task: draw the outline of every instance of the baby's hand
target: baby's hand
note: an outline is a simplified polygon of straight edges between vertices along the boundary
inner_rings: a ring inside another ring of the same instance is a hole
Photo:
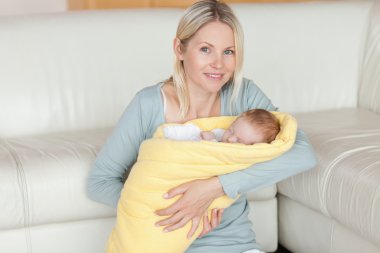
[[[213,132],[209,131],[201,131],[200,135],[202,140],[206,140],[211,141],[216,139],[215,134]]]

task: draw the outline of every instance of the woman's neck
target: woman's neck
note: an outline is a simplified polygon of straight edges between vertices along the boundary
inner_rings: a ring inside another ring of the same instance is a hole
[[[190,107],[188,112],[185,118],[183,119],[179,117],[179,102],[175,90],[174,86],[170,84],[166,84],[163,86],[163,90],[167,99],[167,106],[165,114],[165,118],[166,122],[175,123],[183,123],[190,120],[197,118],[219,116],[220,114],[220,108],[221,102],[219,93],[203,93],[199,92],[189,91]]]
[[[205,94],[195,93],[189,92],[190,105],[188,113],[188,118],[191,119],[209,117],[215,116],[219,116],[220,112],[220,98],[219,93],[209,93]]]

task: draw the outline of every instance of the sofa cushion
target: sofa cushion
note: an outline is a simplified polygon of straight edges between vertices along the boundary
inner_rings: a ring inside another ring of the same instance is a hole
[[[88,199],[86,195],[86,178],[91,164],[95,157],[97,152],[110,132],[110,129],[100,129],[102,130],[85,131],[6,139],[0,140],[0,166],[2,173],[0,180],[0,205],[3,209],[0,213],[0,230],[9,229],[60,222],[111,216],[115,213],[113,209],[98,204]]]
[[[318,157],[319,163],[314,169],[281,182],[277,187],[280,193],[309,207],[321,212],[325,215],[352,229],[379,246],[380,237],[380,116],[370,111],[359,109],[343,109],[296,115],[299,125],[308,135]]]

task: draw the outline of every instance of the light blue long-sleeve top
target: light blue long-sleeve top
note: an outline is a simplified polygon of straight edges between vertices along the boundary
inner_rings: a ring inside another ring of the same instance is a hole
[[[219,176],[225,194],[232,198],[242,194],[236,202],[224,211],[221,224],[215,229],[201,238],[195,240],[186,253],[238,253],[253,249],[261,249],[255,240],[255,235],[251,228],[251,223],[248,217],[249,208],[245,194],[248,191],[258,190],[278,182],[288,177],[312,168],[316,163],[316,158],[306,136],[302,131],[298,129],[296,142],[290,151],[275,159],[255,165],[243,170]],[[88,194],[91,199],[116,208],[123,187],[124,177],[136,161],[140,144],[146,139],[151,138],[157,127],[165,122],[163,100],[160,90],[163,82],[143,89],[137,93],[125,110],[113,132],[99,153],[92,167],[88,180]],[[230,99],[232,91],[231,85],[227,84],[223,87],[221,94],[221,115],[237,115],[252,108],[260,108],[272,111],[277,109],[263,92],[250,80],[244,78],[236,106],[231,112],[230,107]]]

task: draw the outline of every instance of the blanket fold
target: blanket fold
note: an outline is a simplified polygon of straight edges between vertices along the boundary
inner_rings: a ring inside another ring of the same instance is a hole
[[[157,129],[152,139],[148,139],[141,144],[137,161],[133,167],[122,191],[118,206],[116,224],[109,239],[107,252],[128,253],[165,253],[183,253],[202,231],[202,223],[191,239],[187,239],[187,234],[191,226],[190,222],[182,228],[168,233],[162,232],[163,228],[153,226],[156,222],[164,218],[154,214],[155,210],[165,208],[176,201],[178,197],[164,200],[163,195],[170,189],[181,184],[197,179],[202,179],[224,174],[247,168],[253,164],[270,160],[282,154],[291,148],[296,138],[297,125],[295,119],[288,114],[277,112],[272,112],[279,121],[281,129],[275,140],[270,144],[263,143],[250,145],[202,141],[180,141],[170,140],[163,137],[163,127],[174,124],[164,124]],[[198,119],[188,122],[198,126],[203,130],[208,131],[215,128],[227,128],[237,118],[232,116],[220,117]],[[224,196],[215,200],[208,209],[209,213],[214,208],[225,208],[231,205],[234,200]]]

